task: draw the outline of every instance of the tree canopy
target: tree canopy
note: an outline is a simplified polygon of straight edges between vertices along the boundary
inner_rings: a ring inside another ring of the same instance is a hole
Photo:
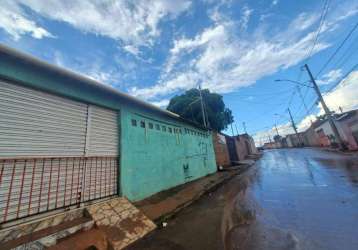
[[[217,131],[221,131],[227,128],[227,126],[234,121],[231,109],[226,108],[222,96],[216,93],[212,93],[207,89],[201,90],[204,105],[204,109],[206,113],[206,120],[209,127]],[[203,117],[202,113],[200,97],[200,93],[198,89],[190,89],[183,94],[175,96],[170,100],[167,110],[178,114],[182,117],[192,121],[198,124],[203,125]]]

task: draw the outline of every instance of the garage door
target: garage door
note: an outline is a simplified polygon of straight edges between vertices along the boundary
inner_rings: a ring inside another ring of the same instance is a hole
[[[87,111],[87,105],[83,103],[73,101],[53,95],[38,91],[3,82],[0,82],[0,157],[21,156],[62,156],[69,155],[78,156],[83,154],[85,142]]]
[[[118,116],[116,111],[72,100],[29,88],[24,87],[0,80],[0,201],[0,223],[52,210],[79,204],[83,202],[102,198],[117,194],[118,146]]]

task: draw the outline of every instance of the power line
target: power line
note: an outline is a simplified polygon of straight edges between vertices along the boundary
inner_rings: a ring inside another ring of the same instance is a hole
[[[328,0],[326,0],[324,4],[321,16],[320,21],[318,28],[316,32],[315,38],[312,46],[308,53],[308,56],[305,63],[307,63],[310,58],[311,57],[315,47],[318,41],[318,38],[324,23],[327,15],[330,1]]]
[[[331,0],[326,0],[324,3],[320,19],[319,25],[317,29],[313,43],[311,47],[308,51],[305,57],[304,64],[307,64],[312,55],[313,52],[315,47],[317,44],[320,32],[321,32],[324,22],[325,22],[329,7],[330,1]],[[309,91],[309,88],[307,88],[305,93],[303,97],[301,92],[300,94],[299,92],[302,102],[302,103],[299,108],[297,113],[299,113],[302,108],[304,105],[307,111],[306,103],[305,105],[305,99]],[[298,82],[300,82],[302,75],[302,70],[300,67],[299,73],[297,79]],[[290,107],[292,101],[295,94],[295,91],[289,102],[288,107]]]
[[[352,57],[358,48],[358,34],[357,36],[346,50],[340,58],[339,58],[334,66],[331,67],[333,68],[340,68],[346,63],[349,61],[350,57]],[[349,53],[353,50],[355,51],[353,53]]]
[[[319,71],[316,76],[315,78],[317,78],[323,71],[327,66],[333,59],[339,51],[343,46],[345,43],[350,37],[358,26],[358,22],[357,22],[347,35],[338,47],[329,58],[323,66]]]
[[[290,107],[291,104],[296,93],[296,89],[294,87],[292,93],[292,94],[290,98],[288,103],[288,107]]]
[[[358,22],[357,22],[344,39],[334,52],[332,54],[326,62],[319,71],[315,78],[317,78],[323,71],[338,53],[343,46],[353,33],[358,26]],[[356,65],[339,81],[338,82],[338,83],[331,87],[329,91],[325,92],[328,93],[334,89],[342,80],[343,79],[351,73],[358,65]],[[311,107],[306,111],[306,115],[308,115],[311,110],[313,109],[317,102],[317,100],[315,100]],[[345,57],[351,47],[353,46],[354,42],[353,42],[349,48],[348,48],[344,54],[338,61],[339,63],[341,59]],[[304,97],[303,98],[303,102],[309,90],[307,89]],[[346,62],[342,61],[344,62],[339,65],[341,66]],[[302,106],[301,104],[299,111],[300,109],[301,111]],[[325,5],[326,7],[328,3],[325,3]],[[349,58],[351,55],[351,54],[347,57]],[[325,13],[324,16],[326,15]],[[320,27],[319,30],[321,29]]]
[[[309,115],[308,110],[308,108],[306,104],[300,88],[301,87],[297,86],[297,89],[300,97],[302,101],[302,103],[306,111],[307,117]]]
[[[358,63],[357,63],[342,77],[337,82],[334,86],[333,86],[327,91],[323,93],[325,95],[331,92],[339,85],[342,87],[349,85],[350,84],[344,84],[344,83],[351,72],[352,73],[357,67],[358,69]],[[304,118],[309,115],[313,108],[317,105],[318,99],[315,99],[315,100],[310,107],[310,108],[307,109],[306,114],[303,114],[302,116],[298,116],[300,117],[299,121],[300,120]]]
[[[329,90],[324,93],[327,94],[334,90],[338,85],[341,85],[343,88],[343,86],[347,86],[349,84],[344,85],[344,83],[347,79],[347,78],[350,74],[351,73],[358,67],[358,63],[354,65],[344,76],[340,78],[341,79],[337,81],[337,83],[332,86]]]

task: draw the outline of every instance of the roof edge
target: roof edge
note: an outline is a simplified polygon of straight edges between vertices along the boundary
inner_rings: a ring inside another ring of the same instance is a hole
[[[149,109],[162,113],[171,117],[175,118],[184,119],[180,115],[164,109],[162,109],[148,102],[143,101],[135,97],[120,91],[110,86],[90,78],[84,75],[65,68],[54,65],[28,54],[9,47],[2,44],[0,44],[0,53],[6,54],[18,59],[22,60],[34,65],[56,73],[66,77],[72,78],[85,83],[99,89],[110,92],[113,94],[117,95],[117,96],[135,104],[147,107]]]

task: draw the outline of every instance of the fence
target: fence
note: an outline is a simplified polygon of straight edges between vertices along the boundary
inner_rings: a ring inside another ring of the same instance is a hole
[[[79,205],[84,202],[112,196],[117,194],[118,162],[118,157],[96,156],[89,157],[64,157],[32,158],[0,159],[0,224],[29,216],[75,205]]]

